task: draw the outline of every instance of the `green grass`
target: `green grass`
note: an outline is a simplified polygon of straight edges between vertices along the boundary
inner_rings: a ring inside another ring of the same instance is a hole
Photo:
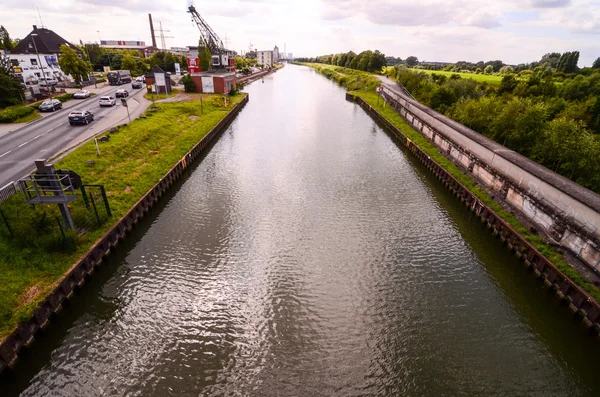
[[[486,82],[493,85],[500,85],[502,80],[503,76],[497,75],[490,75],[470,73],[463,73],[444,71],[440,71],[420,69],[411,69],[412,71],[419,72],[423,72],[429,74],[435,74],[442,75],[448,77],[454,75],[458,75],[462,78],[468,79],[472,79],[478,82]]]
[[[97,157],[95,143],[88,142],[56,163],[56,168],[73,170],[79,174],[85,184],[103,184],[106,189],[113,215],[110,221],[80,236],[73,234],[68,236],[73,243],[72,251],[68,252],[61,246],[62,238],[57,240],[49,230],[56,230],[56,206],[38,206],[34,209],[27,205],[20,194],[0,206],[1,210],[11,219],[20,219],[12,225],[29,242],[17,241],[9,236],[5,226],[0,218],[0,339],[6,337],[21,321],[29,319],[33,311],[65,273],[89,248],[151,188],[203,137],[238,103],[243,99],[244,95],[232,96],[225,107],[221,94],[204,98],[202,115],[199,101],[175,103],[162,103],[155,106],[156,111],[148,110],[145,119],[139,119],[113,133],[109,141],[100,145],[101,156]],[[82,208],[80,196],[72,205],[77,211]],[[85,164],[89,160],[94,160],[94,165]],[[37,237],[32,235],[39,230]],[[38,220],[45,216],[45,221]]]
[[[546,244],[540,236],[535,235],[518,220],[515,216],[508,212],[499,204],[492,199],[486,191],[477,186],[473,180],[465,174],[453,163],[439,152],[437,148],[426,138],[420,133],[415,130],[394,110],[390,107],[383,108],[383,102],[378,103],[378,95],[368,84],[360,89],[350,90],[350,93],[360,97],[374,108],[401,131],[434,160],[439,164],[516,230],[542,254],[558,267],[563,273],[598,301],[600,301],[600,290],[576,270],[566,263],[561,254],[558,253],[554,247]],[[326,71],[335,68],[337,72],[352,74],[357,71],[348,69],[318,64],[308,64],[303,64],[314,68],[321,72],[325,70],[324,75],[339,82],[341,79],[337,74]]]
[[[165,99],[174,95],[180,92],[176,89],[172,89],[168,94],[156,94],[148,93],[144,94],[144,97],[149,100],[152,100],[154,97],[154,101],[162,99]]]

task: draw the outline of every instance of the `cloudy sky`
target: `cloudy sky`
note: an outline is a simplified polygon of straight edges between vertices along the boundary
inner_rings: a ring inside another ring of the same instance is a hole
[[[413,54],[421,60],[454,62],[461,60],[473,61],[499,59],[512,64],[537,60],[546,52],[576,50],[581,51],[580,66],[590,65],[600,54],[600,0],[295,0],[204,0],[195,2],[196,8],[229,47],[239,52],[248,49],[250,44],[259,49],[271,49],[275,44],[298,56],[311,56],[351,50],[358,52],[367,49],[378,49],[386,54],[404,58]],[[29,33],[33,24],[41,25],[37,12],[38,7],[44,25],[70,41],[98,42],[99,37],[104,40],[141,40],[151,43],[147,14],[152,13],[156,29],[161,21],[166,37],[166,47],[196,45],[199,35],[187,12],[189,0],[58,0],[31,2],[27,0],[2,0],[0,23],[7,28],[12,37],[23,37]]]

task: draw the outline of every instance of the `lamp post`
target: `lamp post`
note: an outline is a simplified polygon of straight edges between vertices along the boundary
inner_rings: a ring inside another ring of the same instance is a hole
[[[53,100],[52,87],[49,85],[44,71],[43,68],[37,48],[35,41],[35,37],[39,36],[38,35],[37,33],[33,33],[31,34],[34,47],[41,70],[41,72],[47,87],[50,93],[50,98],[52,102]]]

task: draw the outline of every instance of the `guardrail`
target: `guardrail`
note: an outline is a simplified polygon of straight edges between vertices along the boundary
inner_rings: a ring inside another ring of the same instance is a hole
[[[6,201],[12,197],[13,195],[17,194],[17,190],[16,186],[14,182],[10,182],[10,183],[1,188],[0,189],[0,204],[4,203]]]

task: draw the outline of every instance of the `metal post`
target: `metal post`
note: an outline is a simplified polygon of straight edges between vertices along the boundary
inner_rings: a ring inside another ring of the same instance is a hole
[[[111,209],[110,208],[109,203],[104,186],[102,184],[100,187],[101,194],[104,201],[107,213],[107,214],[110,218],[112,215]]]
[[[67,204],[65,203],[59,203],[58,206],[60,211],[67,226],[73,230],[75,230],[75,226],[71,216],[70,211]]]
[[[14,235],[6,218],[3,212],[0,209],[0,215],[3,219],[6,226],[11,236],[14,238]]]
[[[60,230],[63,237],[63,243],[65,239],[66,241],[66,236],[62,225],[59,218],[57,217],[56,216],[56,220],[58,224]]]
[[[101,223],[97,210],[93,196],[93,194],[90,194],[90,199],[95,213],[98,224],[99,225],[101,225]]]
[[[52,87],[49,86],[43,68],[37,48],[34,37],[38,36],[38,34],[37,33],[33,33],[31,34],[32,38],[32,41],[34,45],[34,49],[35,49],[38,60],[38,62],[40,66],[43,78],[46,83],[46,87],[49,89],[50,95],[50,99],[53,100]]]
[[[82,195],[84,203],[87,209],[89,209],[89,201],[86,192],[85,187],[82,185],[80,188]]]

